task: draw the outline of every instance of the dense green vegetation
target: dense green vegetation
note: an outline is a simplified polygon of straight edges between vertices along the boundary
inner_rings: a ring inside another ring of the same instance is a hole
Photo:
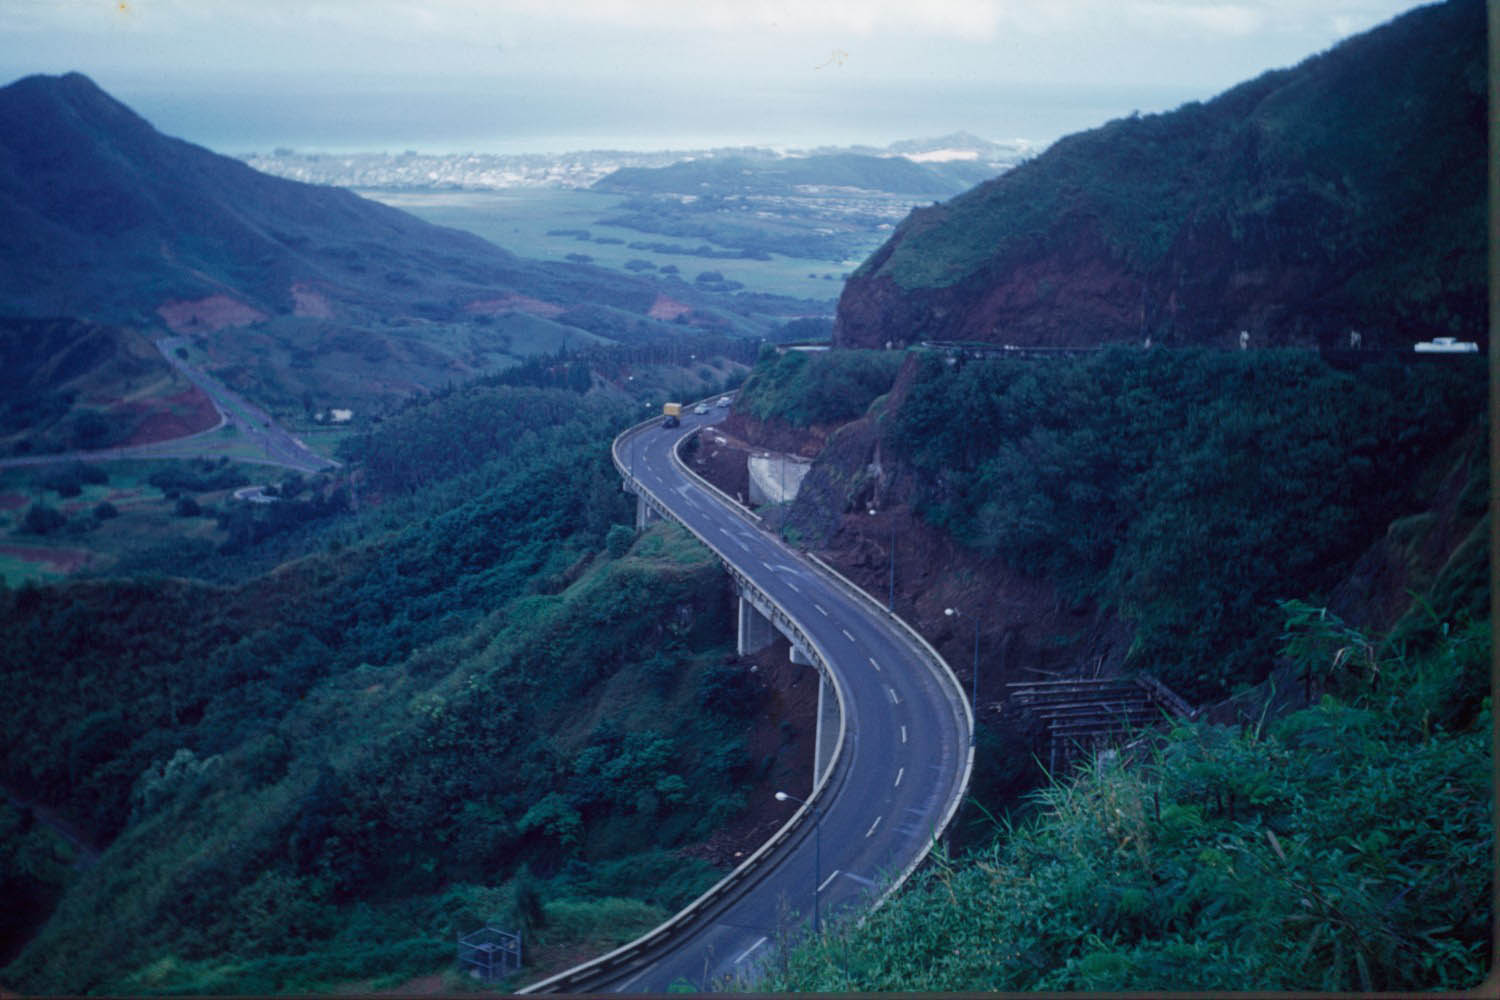
[[[452,964],[454,935],[489,921],[529,926],[531,954],[543,962],[629,938],[700,892],[716,873],[673,852],[743,808],[741,786],[756,774],[744,738],[757,694],[726,680],[728,594],[709,555],[684,535],[662,526],[630,545],[630,508],[607,461],[607,441],[640,407],[570,390],[475,384],[416,402],[346,447],[362,481],[358,514],[341,505],[283,530],[305,554],[264,572],[266,538],[221,527],[219,546],[155,553],[164,575],[0,589],[0,710],[18,725],[0,753],[0,777],[17,796],[53,808],[107,848],[91,868],[69,872],[26,835],[30,812],[0,815],[7,834],[7,875],[33,919],[55,906],[50,920],[0,975],[7,987],[32,992],[267,992],[398,981]],[[258,519],[311,502],[308,484],[284,478],[283,500],[252,512]],[[36,926],[4,924],[9,952]]]
[[[1487,620],[1428,618],[1399,645],[1379,645],[1309,605],[1288,604],[1286,651],[1326,692],[1314,706],[1249,728],[1185,723],[1119,757],[1103,759],[1038,794],[1036,819],[998,832],[993,844],[960,860],[938,860],[874,915],[795,949],[754,986],[760,991],[1285,990],[1457,990],[1477,987],[1490,971],[1493,909],[1491,701],[1486,692],[1493,637]]]
[[[1335,372],[1310,352],[1117,351],[1040,363],[1004,359],[955,363],[934,353],[919,356],[910,389],[884,429],[894,450],[921,473],[920,511],[927,520],[979,552],[1051,580],[1070,600],[1098,602],[1117,611],[1136,631],[1128,665],[1150,670],[1195,701],[1213,699],[1262,677],[1274,650],[1275,630],[1264,613],[1275,599],[1324,594],[1395,518],[1414,512],[1418,473],[1461,440],[1483,456],[1487,385],[1482,360],[1434,366],[1366,366],[1354,372]],[[1482,458],[1464,495],[1467,516],[1483,514],[1489,491]],[[1471,591],[1452,597],[1458,607],[1478,607]]]
[[[760,420],[776,418],[800,428],[845,422],[862,415],[874,399],[890,390],[902,362],[902,355],[893,352],[837,350],[819,351],[787,350],[778,354],[769,347],[742,387],[736,403],[737,410]]]

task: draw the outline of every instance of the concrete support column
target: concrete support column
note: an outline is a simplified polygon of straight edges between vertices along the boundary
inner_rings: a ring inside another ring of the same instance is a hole
[[[645,497],[637,493],[636,530],[642,530],[652,523],[660,519],[660,514],[646,502]]]
[[[756,652],[770,645],[774,639],[774,628],[772,622],[757,610],[750,601],[741,596],[738,605],[737,655],[744,656]]]

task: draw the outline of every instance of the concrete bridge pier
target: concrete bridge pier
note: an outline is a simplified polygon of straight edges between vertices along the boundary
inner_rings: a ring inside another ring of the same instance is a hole
[[[775,630],[772,622],[756,608],[754,604],[742,594],[738,600],[738,622],[736,651],[739,656],[749,655],[767,647],[774,641]]]
[[[661,520],[661,514],[647,503],[644,497],[638,493],[637,498],[636,518],[635,525],[637,531],[643,530],[652,523]]]

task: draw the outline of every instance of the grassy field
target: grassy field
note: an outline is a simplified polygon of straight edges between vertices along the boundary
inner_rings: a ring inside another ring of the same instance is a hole
[[[748,290],[829,301],[830,309],[842,286],[842,275],[854,269],[860,261],[819,261],[773,255],[771,260],[713,259],[632,249],[627,244],[637,241],[683,244],[695,247],[708,241],[697,238],[661,236],[621,227],[599,225],[596,220],[617,209],[624,197],[574,189],[521,189],[505,191],[465,192],[360,191],[362,195],[403,210],[431,222],[472,232],[521,256],[545,260],[566,260],[569,254],[587,254],[596,265],[624,270],[627,260],[647,260],[658,268],[674,264],[689,282],[701,271],[716,271],[729,280],[742,282]],[[588,230],[593,239],[583,240],[574,235],[548,235],[548,230]],[[594,240],[601,238],[623,242],[599,243]]]
[[[191,544],[218,544],[224,537],[212,515],[232,498],[233,488],[189,493],[203,510],[198,516],[178,516],[175,499],[147,480],[154,472],[178,466],[179,462],[117,461],[98,464],[108,475],[107,483],[83,485],[78,496],[64,498],[43,483],[57,466],[16,467],[0,471],[0,580],[12,588],[23,583],[57,580],[80,570],[92,573],[108,573],[123,557],[146,550]],[[22,530],[27,510],[36,502],[55,509],[67,519],[67,525],[43,535]],[[253,483],[276,483],[286,476],[286,470],[251,464],[231,465]],[[105,502],[117,511],[114,517],[100,518],[93,512]],[[234,449],[210,450],[205,444],[203,456],[214,457]]]

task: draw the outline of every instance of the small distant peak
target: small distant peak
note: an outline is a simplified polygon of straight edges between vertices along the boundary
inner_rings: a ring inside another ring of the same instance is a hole
[[[71,99],[89,99],[108,98],[107,94],[89,76],[77,71],[71,71],[60,75],[34,74],[19,79],[1,89],[0,93],[8,92],[17,94],[65,96]]]
[[[102,124],[111,130],[130,129],[147,123],[82,72],[72,71],[58,75],[38,74],[22,78],[0,90],[0,118],[57,116],[65,107],[68,112]]]

